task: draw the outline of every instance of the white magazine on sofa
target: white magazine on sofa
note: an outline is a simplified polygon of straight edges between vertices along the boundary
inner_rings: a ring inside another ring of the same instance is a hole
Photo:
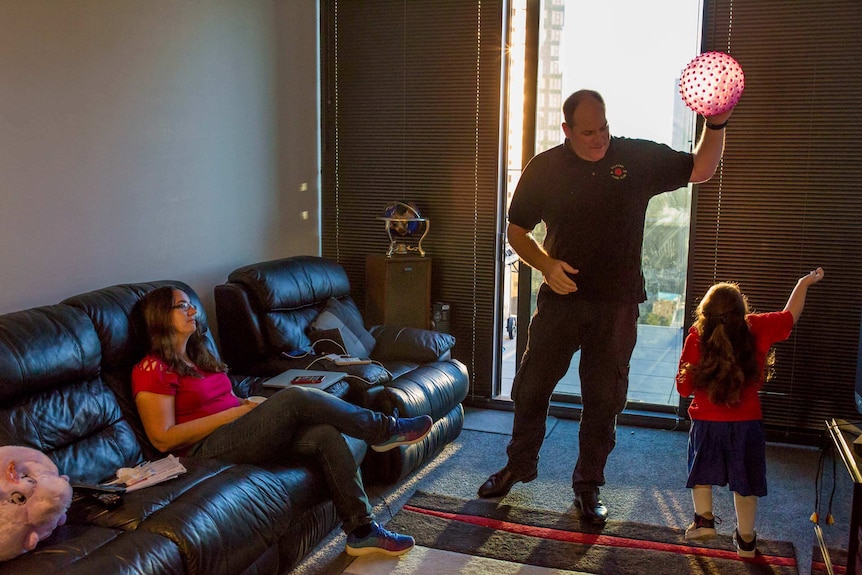
[[[176,477],[186,472],[186,468],[180,463],[179,459],[171,454],[164,458],[154,462],[146,461],[133,468],[120,468],[117,472],[117,478],[104,485],[113,485],[124,488],[127,493],[160,483]]]

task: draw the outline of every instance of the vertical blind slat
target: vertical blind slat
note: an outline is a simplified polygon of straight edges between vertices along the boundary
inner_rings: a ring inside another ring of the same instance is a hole
[[[502,20],[502,1],[438,0],[429,3],[406,0],[328,0],[323,3],[323,129],[322,254],[340,262],[348,272],[355,301],[363,307],[365,290],[365,255],[386,252],[389,243],[382,222],[376,219],[392,201],[415,201],[423,217],[430,218],[430,231],[422,246],[432,260],[432,301],[443,301],[451,305],[451,330],[457,341],[453,355],[469,367],[473,394],[490,397],[493,350],[497,213]]]

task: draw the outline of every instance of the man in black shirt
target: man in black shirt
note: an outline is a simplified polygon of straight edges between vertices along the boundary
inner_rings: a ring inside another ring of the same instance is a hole
[[[507,448],[508,463],[479,487],[479,497],[504,496],[517,481],[528,482],[536,478],[539,451],[543,440],[551,395],[559,379],[567,372],[573,353],[581,349],[580,374],[583,407],[579,435],[579,454],[572,478],[575,502],[585,520],[600,524],[606,522],[608,511],[599,496],[599,487],[605,483],[604,466],[615,444],[616,417],[626,405],[629,363],[637,335],[638,304],[646,299],[641,261],[645,214],[651,196],[710,179],[720,162],[724,143],[724,130],[730,111],[709,118],[694,155],[675,151],[665,145],[643,140],[611,137],[601,94],[588,89],[573,93],[563,105],[565,143],[535,156],[524,169],[509,208],[508,241],[523,261],[543,274],[544,282],[539,291],[536,312],[530,324],[527,350],[513,382],[514,420],[512,438]],[[537,244],[530,231],[542,220],[548,232],[542,247]]]

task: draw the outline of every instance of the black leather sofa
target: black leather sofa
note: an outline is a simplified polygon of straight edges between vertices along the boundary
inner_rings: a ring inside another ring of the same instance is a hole
[[[438,453],[462,431],[464,413],[461,403],[469,391],[469,376],[464,364],[451,358],[453,336],[433,331],[390,325],[369,326],[368,330],[373,341],[368,359],[374,360],[372,364],[339,366],[324,356],[338,348],[315,345],[313,328],[316,318],[336,300],[339,308],[352,321],[362,324],[362,317],[350,294],[350,283],[342,265],[329,259],[313,256],[297,256],[243,266],[230,273],[227,282],[216,286],[214,292],[222,355],[226,362],[242,373],[264,377],[292,368],[348,372],[344,395],[350,401],[388,414],[396,410],[405,418],[428,413],[435,421],[431,434],[422,443],[397,448],[385,453],[369,452],[363,464],[363,475],[367,482],[395,483]]]
[[[204,575],[286,573],[339,523],[320,472],[312,462],[299,460],[263,466],[225,464],[215,460],[182,458],[188,472],[175,479],[125,495],[122,506],[110,509],[90,498],[75,497],[66,522],[31,552],[0,564],[0,575],[50,574],[197,574]],[[161,456],[148,442],[136,413],[130,391],[131,368],[147,352],[146,334],[137,303],[145,293],[161,285],[173,285],[185,291],[200,310],[201,325],[207,321],[197,294],[181,281],[162,281],[114,286],[71,297],[58,304],[0,315],[0,445],[23,445],[44,451],[73,482],[96,483],[111,477],[117,469]],[[259,390],[264,378],[230,375],[239,396]],[[366,456],[367,444],[347,438],[358,462]],[[428,453],[438,451],[432,440],[418,448]],[[345,396],[348,388],[334,391]]]

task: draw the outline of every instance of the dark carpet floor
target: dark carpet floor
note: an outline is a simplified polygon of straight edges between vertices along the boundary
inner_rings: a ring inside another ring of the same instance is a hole
[[[680,431],[620,426],[617,435],[617,446],[610,457],[606,471],[607,484],[601,491],[613,519],[684,529],[693,514],[689,491],[685,489],[687,433]],[[387,522],[416,490],[468,499],[475,497],[476,489],[489,475],[505,464],[505,449],[511,428],[511,413],[485,410],[467,409],[464,432],[441,455],[409,477],[398,488],[381,490],[370,487],[369,492],[379,521]],[[767,447],[769,495],[760,501],[757,525],[758,539],[788,541],[794,544],[800,575],[810,575],[812,548],[816,543],[814,527],[809,518],[815,507],[816,487],[820,451],[814,448],[770,443]],[[571,473],[576,459],[578,422],[564,419],[552,419],[542,448],[538,479],[528,484],[517,484],[500,503],[564,513],[572,511]],[[350,559],[343,553],[345,536],[336,529],[292,572],[301,575],[334,575],[341,572]],[[836,523],[823,527],[827,545],[839,549],[847,549],[850,509],[851,480],[840,462],[837,466],[832,512]],[[735,526],[732,494],[725,489],[715,489],[714,512],[725,521],[718,528],[719,533],[731,534]],[[825,514],[833,483],[831,459],[826,461],[823,493]]]

